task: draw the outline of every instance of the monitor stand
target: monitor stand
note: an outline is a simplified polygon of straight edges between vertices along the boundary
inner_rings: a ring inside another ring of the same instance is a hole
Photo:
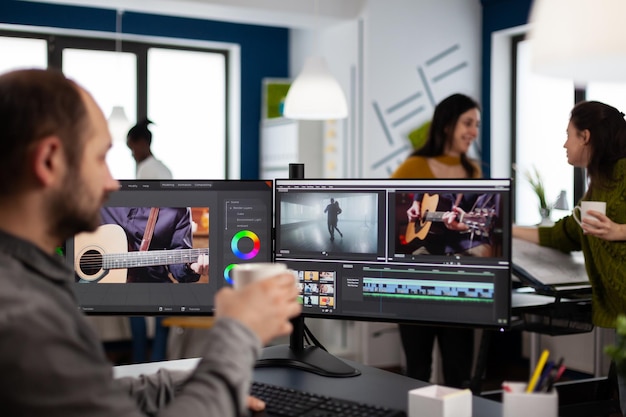
[[[261,357],[256,363],[255,367],[290,367],[315,373],[323,376],[332,377],[351,377],[360,375],[360,371],[321,348],[316,346],[310,346],[304,347],[304,318],[300,316],[292,320],[293,331],[290,337],[290,344],[273,346],[264,348]]]

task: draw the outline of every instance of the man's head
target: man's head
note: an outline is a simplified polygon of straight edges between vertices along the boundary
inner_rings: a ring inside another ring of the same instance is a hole
[[[27,196],[36,196],[49,212],[47,233],[52,237],[64,238],[80,231],[93,229],[99,225],[99,210],[109,193],[120,185],[111,176],[106,163],[106,154],[111,145],[111,139],[105,118],[92,97],[84,90],[59,72],[42,70],[20,70],[3,74],[0,78],[0,201],[6,203],[15,198]]]
[[[81,138],[83,133],[88,126],[87,110],[76,84],[66,79],[62,74],[51,71],[33,70],[24,70],[7,73],[0,77],[0,161],[0,196],[4,197],[22,187],[30,166],[25,162],[36,143],[46,137],[54,135],[62,142],[68,168],[74,168],[78,165],[84,142]]]
[[[147,118],[138,123],[130,129],[127,135],[127,145],[131,151],[133,157],[137,163],[140,163],[151,155],[151,148],[152,134],[148,127],[152,122]]]

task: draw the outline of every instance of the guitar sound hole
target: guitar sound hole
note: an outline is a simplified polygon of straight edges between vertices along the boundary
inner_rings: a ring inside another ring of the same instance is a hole
[[[82,272],[86,275],[94,275],[100,271],[102,267],[103,258],[101,253],[95,250],[87,250],[83,255],[80,260],[79,265]]]

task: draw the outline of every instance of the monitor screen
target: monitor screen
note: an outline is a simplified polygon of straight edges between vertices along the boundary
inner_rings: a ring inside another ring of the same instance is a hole
[[[102,224],[94,233],[81,233],[65,243],[65,257],[75,270],[75,290],[80,308],[90,314],[182,315],[212,315],[214,305],[213,298],[216,291],[230,282],[230,270],[236,263],[255,262],[267,262],[273,260],[272,237],[273,185],[271,181],[207,180],[153,180],[121,181],[121,188],[112,194],[101,211]],[[197,269],[198,264],[207,264],[199,257],[208,257],[208,275]]]
[[[286,264],[298,274],[304,317],[443,324],[479,327],[507,327],[510,321],[511,287],[511,183],[509,179],[444,180],[440,179],[408,180],[396,179],[313,180],[277,179],[274,184],[275,216],[275,260]]]

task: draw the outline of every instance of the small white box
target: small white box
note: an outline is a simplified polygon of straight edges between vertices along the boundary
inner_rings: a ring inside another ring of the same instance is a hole
[[[472,392],[468,389],[459,389],[436,385],[431,385],[426,387],[415,389],[409,391],[409,417],[471,417],[472,413]]]
[[[558,417],[558,395],[555,388],[550,392],[541,392],[525,393],[527,384],[519,382],[504,382],[503,385],[503,417],[525,417],[529,416],[538,417]]]

